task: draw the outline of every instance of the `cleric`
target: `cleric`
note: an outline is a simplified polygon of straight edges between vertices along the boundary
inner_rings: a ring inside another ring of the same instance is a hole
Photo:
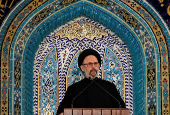
[[[101,65],[101,58],[98,52],[92,49],[86,49],[79,55],[78,60],[78,65],[82,72],[84,73],[85,77],[84,79],[68,87],[64,98],[60,104],[58,108],[57,115],[63,115],[64,109],[65,108],[125,108],[125,104],[120,95],[119,92],[114,84],[108,81],[107,81],[100,79],[97,77],[99,69]]]

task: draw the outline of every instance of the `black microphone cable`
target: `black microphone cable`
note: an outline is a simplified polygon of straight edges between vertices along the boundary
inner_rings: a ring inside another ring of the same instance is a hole
[[[121,105],[119,101],[112,95],[100,85],[96,82],[94,83],[96,84],[108,94],[119,103],[119,108],[121,108]]]
[[[79,96],[88,88],[99,78],[95,77],[97,78],[94,78],[90,84],[80,92],[77,96],[73,98],[71,105],[71,108],[73,108],[73,103],[75,99]]]

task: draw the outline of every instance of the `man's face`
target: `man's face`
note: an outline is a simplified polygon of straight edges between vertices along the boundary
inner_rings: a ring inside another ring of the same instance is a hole
[[[95,78],[97,76],[100,65],[98,62],[97,58],[93,55],[89,55],[87,56],[86,56],[83,62],[83,63],[80,67],[83,72],[85,72],[85,77],[87,78],[92,77],[90,78]]]

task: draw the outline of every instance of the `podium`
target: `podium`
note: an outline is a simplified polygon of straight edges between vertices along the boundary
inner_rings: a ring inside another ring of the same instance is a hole
[[[125,108],[65,108],[64,111],[64,115],[130,115],[130,110]]]

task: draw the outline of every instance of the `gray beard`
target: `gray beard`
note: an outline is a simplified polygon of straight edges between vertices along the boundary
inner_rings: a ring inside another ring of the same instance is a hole
[[[96,75],[92,75],[90,74],[92,70],[91,70],[88,76],[90,80],[92,80],[98,76],[98,71],[96,69]],[[85,70],[84,74],[85,72],[85,75],[87,75],[87,71]]]
[[[98,73],[97,71],[96,75],[89,75],[89,79],[93,80],[94,79],[97,77]]]

